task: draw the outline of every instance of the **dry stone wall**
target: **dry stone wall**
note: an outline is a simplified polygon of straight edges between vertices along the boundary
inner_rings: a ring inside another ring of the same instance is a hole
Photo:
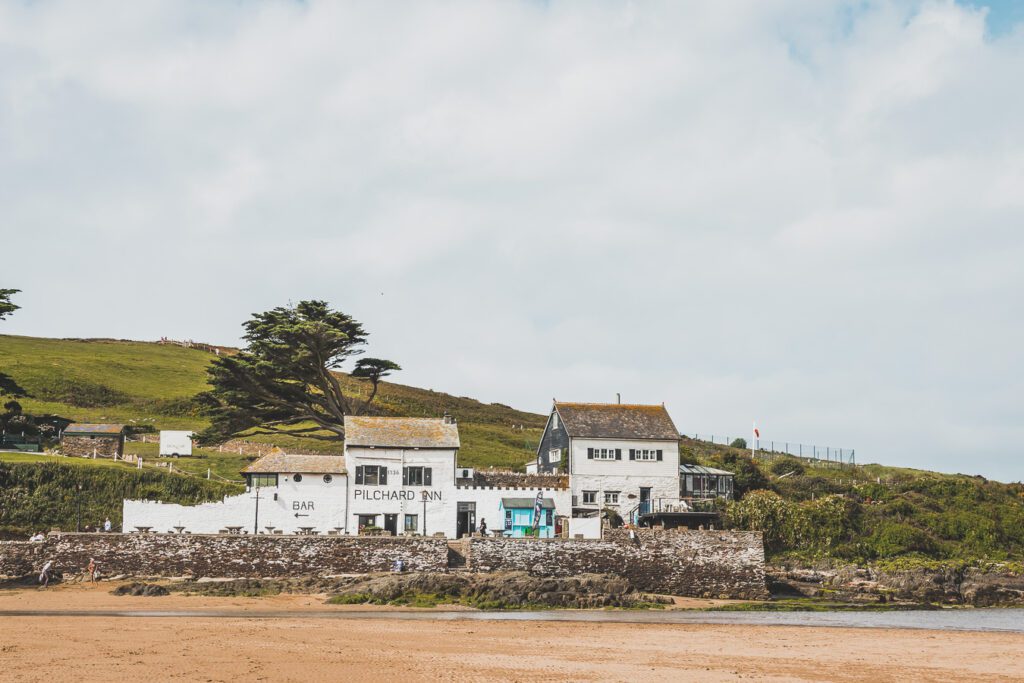
[[[607,530],[603,540],[562,540],[475,538],[467,540],[468,566],[478,571],[521,570],[537,576],[564,577],[586,573],[609,574],[625,577],[637,588],[645,591],[695,597],[766,598],[763,543],[760,532],[664,530],[649,529],[633,530]]]
[[[264,536],[150,534],[63,534],[40,543],[20,542],[0,542],[0,576],[22,576],[37,572],[46,561],[53,559],[55,571],[79,573],[94,557],[104,575],[224,577],[245,578],[348,574],[388,571],[397,559],[403,560],[410,571],[447,571],[448,547],[445,540],[432,538]]]
[[[197,535],[158,534],[61,534],[40,543],[0,541],[0,576],[23,576],[36,573],[45,562],[53,559],[55,571],[77,574],[95,557],[104,575],[221,577],[236,578],[318,576],[388,571],[399,558],[409,571],[444,572],[449,570],[449,542],[443,538],[408,537]],[[482,572],[517,570],[544,577],[566,577],[584,574],[606,574],[624,578],[641,591],[700,597],[756,598],[766,596],[763,547],[760,532],[708,531],[612,530],[602,540],[469,538],[451,542],[454,557],[465,558],[468,570]]]
[[[66,456],[92,457],[94,453],[98,457],[111,457],[123,455],[123,438],[119,436],[101,436],[93,437],[64,435],[61,440],[61,452]]]

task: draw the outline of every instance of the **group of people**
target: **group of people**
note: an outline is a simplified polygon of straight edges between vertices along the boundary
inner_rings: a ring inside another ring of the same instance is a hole
[[[47,587],[52,576],[53,572],[54,561],[50,559],[45,562],[40,571],[39,578],[40,587],[43,588]],[[90,557],[89,563],[83,572],[88,575],[90,581],[95,582],[99,576],[99,568],[94,558]]]

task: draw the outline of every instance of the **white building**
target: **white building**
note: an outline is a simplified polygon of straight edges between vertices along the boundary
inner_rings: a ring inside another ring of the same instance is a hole
[[[563,472],[569,475],[573,517],[597,516],[602,508],[615,509],[627,521],[633,521],[640,515],[658,510],[675,509],[680,500],[679,433],[664,405],[599,404],[555,402],[537,451],[535,469],[541,473]]]
[[[158,532],[187,531],[194,533],[217,533],[243,530],[249,533],[300,533],[305,529],[316,529],[322,532],[346,533],[346,497],[347,481],[344,457],[338,456],[292,455],[276,450],[248,466],[242,473],[247,478],[248,490],[243,494],[227,497],[223,501],[190,506],[142,500],[124,500],[122,529],[129,532],[142,526]]]
[[[276,450],[244,469],[248,492],[214,503],[193,506],[124,500],[123,528],[129,532],[139,527],[161,532],[184,530],[194,533],[218,533],[226,531],[253,533],[301,533],[312,529],[315,533],[355,534],[370,527],[391,534],[444,535],[453,539],[478,531],[485,520],[490,533],[522,534],[523,502],[541,500],[539,532],[544,538],[555,534],[571,513],[569,488],[552,485],[513,485],[524,475],[507,475],[502,485],[479,485],[473,480],[456,483],[457,452],[460,446],[458,427],[453,418],[346,417],[345,456],[292,455]]]

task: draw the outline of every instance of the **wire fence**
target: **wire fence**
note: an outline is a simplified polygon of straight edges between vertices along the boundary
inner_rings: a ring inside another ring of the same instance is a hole
[[[828,466],[857,466],[855,449],[850,449],[776,440],[754,439],[753,443],[745,437],[720,436],[712,434],[694,434],[693,439],[714,444],[729,446],[733,444],[737,438],[742,439],[745,444],[744,448],[752,451],[753,456],[770,460],[784,455],[799,458]]]

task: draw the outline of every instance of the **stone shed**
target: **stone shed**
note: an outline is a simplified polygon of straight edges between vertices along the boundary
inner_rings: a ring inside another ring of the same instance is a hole
[[[125,440],[125,426],[120,424],[94,424],[77,423],[69,425],[63,432],[61,439],[61,447],[64,454],[69,456],[90,457],[106,457],[110,458],[123,456]]]

